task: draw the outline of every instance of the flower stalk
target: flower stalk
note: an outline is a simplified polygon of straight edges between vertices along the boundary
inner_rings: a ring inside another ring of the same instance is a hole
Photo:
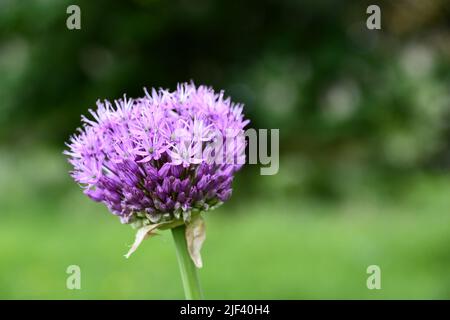
[[[184,224],[182,225],[171,229],[176,249],[178,262],[183,285],[186,300],[199,300],[203,299],[203,296],[199,281],[196,267],[193,262],[189,253],[186,238],[186,227]]]

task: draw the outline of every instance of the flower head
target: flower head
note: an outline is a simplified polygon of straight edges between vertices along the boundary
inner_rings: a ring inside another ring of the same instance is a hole
[[[72,177],[82,186],[85,194],[95,201],[104,203],[112,213],[120,217],[121,223],[132,223],[140,225],[190,219],[192,212],[205,211],[226,201],[231,196],[231,186],[234,174],[243,164],[245,145],[243,130],[248,121],[243,118],[241,105],[232,103],[230,99],[224,99],[223,92],[216,93],[210,88],[185,83],[179,85],[173,93],[163,89],[147,92],[143,98],[117,100],[114,105],[107,101],[97,101],[97,111],[90,110],[93,120],[82,116],[83,126],[70,140],[66,154],[73,166]],[[230,136],[229,131],[237,133]]]

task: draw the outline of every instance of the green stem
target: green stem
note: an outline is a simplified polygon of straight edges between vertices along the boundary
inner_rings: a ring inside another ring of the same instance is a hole
[[[183,285],[185,296],[187,300],[198,300],[203,299],[203,295],[201,290],[196,268],[189,254],[186,241],[185,232],[186,228],[184,224],[182,225],[171,229],[175,244],[176,248],[178,261]]]

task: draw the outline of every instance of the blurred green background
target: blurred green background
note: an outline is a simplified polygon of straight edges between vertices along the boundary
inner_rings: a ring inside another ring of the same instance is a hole
[[[156,0],[112,1],[0,0],[0,299],[34,298],[166,299],[184,298],[173,245],[169,232],[145,243],[128,261],[123,256],[134,239],[134,231],[107,212],[106,208],[87,199],[69,176],[70,167],[62,153],[65,142],[80,124],[80,117],[100,98],[136,97],[143,94],[143,86],[175,89],[176,83],[191,80],[225,90],[234,100],[245,103],[245,112],[254,128],[280,128],[280,170],[275,176],[261,176],[257,165],[248,165],[236,176],[233,199],[219,209],[207,214],[207,238],[202,253],[205,267],[199,272],[207,299],[252,298],[278,299],[363,298],[450,298],[450,5],[446,0],[360,1],[314,0],[300,1],[162,1]],[[70,265],[80,265],[82,290],[66,289],[66,268]],[[67,5],[78,4],[81,9],[81,30],[66,29]],[[367,5],[380,5],[382,30],[366,29]],[[381,269],[381,290],[367,290],[367,266],[378,265]]]

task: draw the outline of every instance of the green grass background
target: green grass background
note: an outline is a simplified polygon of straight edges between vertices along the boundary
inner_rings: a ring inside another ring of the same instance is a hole
[[[394,200],[387,200],[366,190],[356,191],[344,202],[330,203],[293,196],[285,197],[275,189],[273,197],[253,197],[247,201],[236,194],[231,201],[215,211],[206,214],[207,238],[202,253],[205,267],[199,272],[206,299],[307,299],[330,298],[370,299],[389,298],[450,298],[450,214],[450,178],[442,176],[421,176],[410,184],[406,193]],[[128,261],[123,257],[134,238],[134,231],[128,225],[123,225],[102,206],[89,200],[69,178],[63,156],[51,151],[20,154],[1,153],[0,162],[0,298],[7,299],[27,298],[36,299],[161,299],[184,298],[170,231],[161,232],[160,236],[146,241]],[[366,268],[373,263],[381,268],[381,290],[368,290],[366,286]],[[66,289],[67,269],[68,265],[79,265],[81,269],[81,290]]]

